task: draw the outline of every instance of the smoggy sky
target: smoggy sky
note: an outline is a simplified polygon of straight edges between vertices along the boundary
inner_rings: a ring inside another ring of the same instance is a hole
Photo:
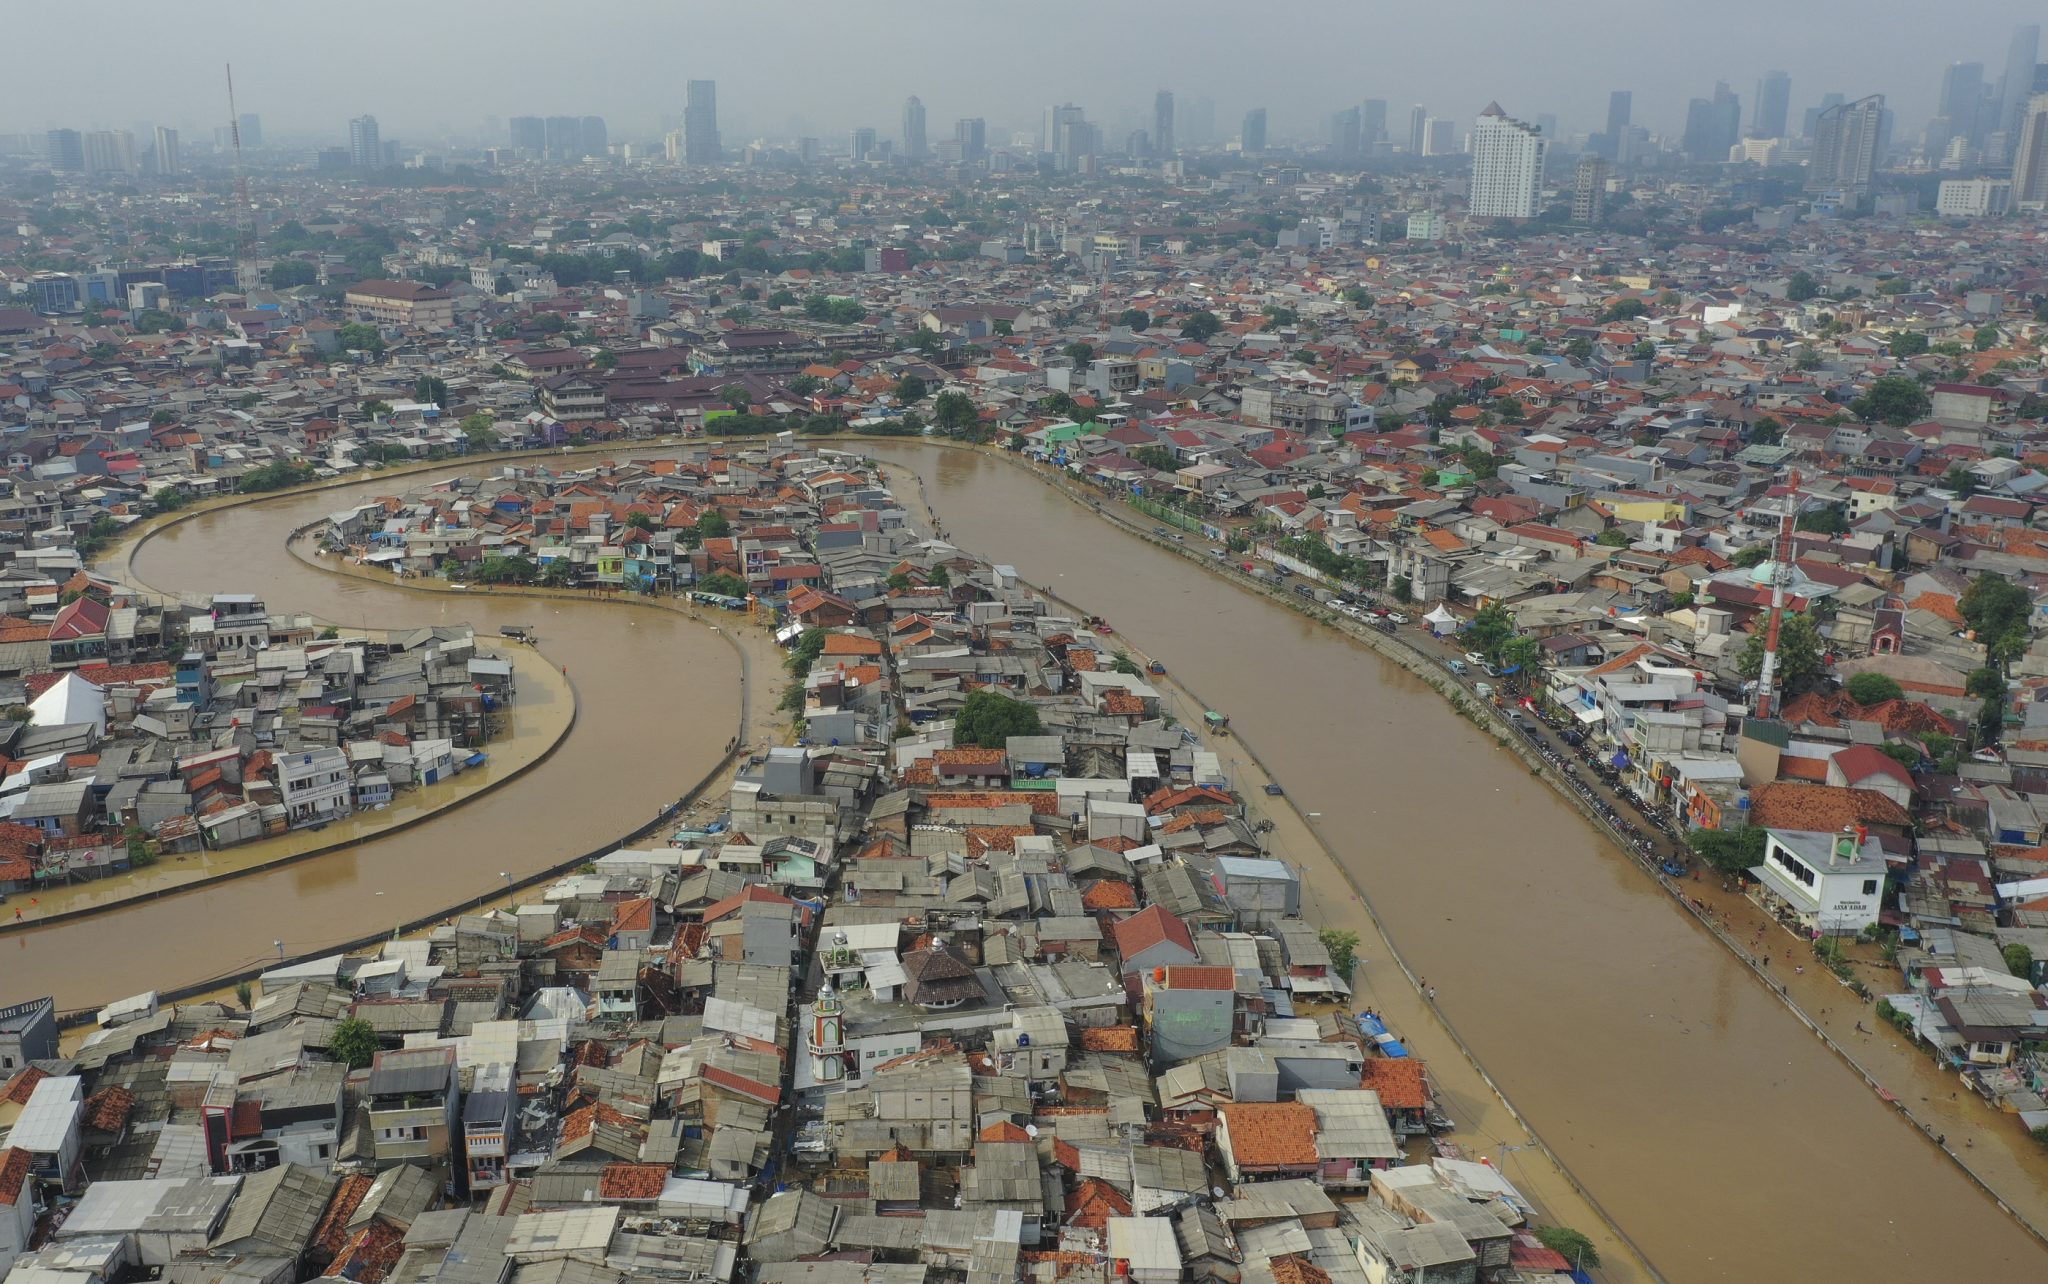
[[[680,114],[685,79],[715,78],[725,144],[813,133],[837,142],[854,125],[895,136],[905,94],[922,97],[934,139],[962,115],[987,118],[991,144],[1035,128],[1046,103],[1072,100],[1109,131],[1148,125],[1154,90],[1215,100],[1218,137],[1233,137],[1246,107],[1268,106],[1272,140],[1314,139],[1322,116],[1368,97],[1388,100],[1390,132],[1402,136],[1411,104],[1468,122],[1490,98],[1525,120],[1554,112],[1562,134],[1602,127],[1610,88],[1634,90],[1634,123],[1675,135],[1687,102],[1724,78],[1741,97],[1746,125],[1757,76],[1772,68],[1792,75],[1791,128],[1823,92],[1886,93],[1903,135],[1930,116],[1945,63],[1982,61],[1988,84],[2001,75],[2013,26],[2048,20],[2041,0],[1479,0],[1431,5],[1379,0],[1149,0],[1043,0],[998,4],[966,0],[675,0],[322,0],[183,0],[157,5],[67,0],[0,9],[0,41],[15,55],[0,82],[0,132],[171,124],[201,140],[228,117],[221,65],[233,61],[239,109],[260,114],[269,139],[344,142],[348,117],[374,113],[386,139],[486,138],[485,120],[530,114],[602,114],[614,140],[656,137],[662,116]]]

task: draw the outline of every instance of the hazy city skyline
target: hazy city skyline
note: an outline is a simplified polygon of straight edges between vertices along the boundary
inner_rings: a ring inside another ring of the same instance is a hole
[[[1395,115],[1415,102],[1466,127],[1490,99],[1524,120],[1554,114],[1564,135],[1601,128],[1610,89],[1634,90],[1634,122],[1669,136],[1683,129],[1687,102],[1726,80],[1740,96],[1746,123],[1756,82],[1769,70],[1789,73],[1792,128],[1823,93],[1883,94],[1905,129],[1934,115],[1946,65],[1981,61],[1996,79],[2012,27],[2048,16],[2026,0],[1976,0],[1937,8],[1897,1],[1788,5],[1738,0],[1709,11],[1608,0],[1564,0],[1547,6],[1484,2],[1443,14],[1323,0],[1288,7],[1276,22],[1250,23],[1241,8],[1205,0],[1168,9],[1049,0],[1021,22],[1014,11],[973,5],[944,10],[889,0],[845,8],[784,0],[678,6],[619,2],[579,10],[573,25],[531,0],[423,5],[364,0],[312,36],[309,11],[194,1],[145,23],[129,8],[96,3],[13,11],[8,19],[17,49],[70,47],[90,22],[96,57],[114,66],[177,68],[177,74],[92,78],[90,92],[23,76],[0,82],[0,132],[169,125],[204,140],[228,115],[219,64],[234,62],[240,110],[261,114],[268,135],[346,143],[349,119],[371,113],[389,138],[479,137],[488,118],[565,113],[605,116],[615,138],[659,136],[660,121],[681,115],[687,79],[716,79],[727,148],[754,136],[840,138],[859,125],[893,136],[907,95],[919,95],[933,122],[986,117],[992,141],[1034,126],[1045,103],[1073,101],[1099,122],[1149,125],[1155,90],[1172,89],[1183,105],[1212,98],[1220,123],[1265,106],[1272,141],[1312,138],[1327,115],[1368,98],[1388,100]]]

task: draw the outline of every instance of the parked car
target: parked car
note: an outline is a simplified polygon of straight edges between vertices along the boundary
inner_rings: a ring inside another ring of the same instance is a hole
[[[1294,591],[1297,595],[1314,601],[1314,591],[1308,584],[1298,584],[1294,586]]]
[[[1448,662],[1448,666],[1453,673],[1461,676],[1465,674],[1467,670],[1467,666],[1464,661],[1455,659]]]
[[[1396,625],[1406,625],[1409,621],[1409,617],[1399,612],[1389,612],[1386,617],[1391,622]]]
[[[1210,548],[1208,551],[1210,556],[1221,559],[1227,556],[1225,548]]]
[[[1463,658],[1470,664],[1476,666],[1480,666],[1486,663],[1485,658],[1482,654],[1468,651]]]

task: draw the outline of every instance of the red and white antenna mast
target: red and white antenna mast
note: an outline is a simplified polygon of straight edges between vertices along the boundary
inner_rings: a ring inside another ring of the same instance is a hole
[[[1796,469],[1789,473],[1779,530],[1773,544],[1770,565],[1771,598],[1763,654],[1757,685],[1753,716],[1765,719],[1774,715],[1776,704],[1775,681],[1779,640],[1787,590],[1791,582],[1792,554],[1792,539],[1799,503],[1800,475]]]

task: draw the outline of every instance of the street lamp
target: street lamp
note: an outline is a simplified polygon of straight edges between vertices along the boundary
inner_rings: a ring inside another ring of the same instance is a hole
[[[281,940],[273,940],[273,946],[277,952],[280,963],[283,962],[285,955],[285,943]]]

